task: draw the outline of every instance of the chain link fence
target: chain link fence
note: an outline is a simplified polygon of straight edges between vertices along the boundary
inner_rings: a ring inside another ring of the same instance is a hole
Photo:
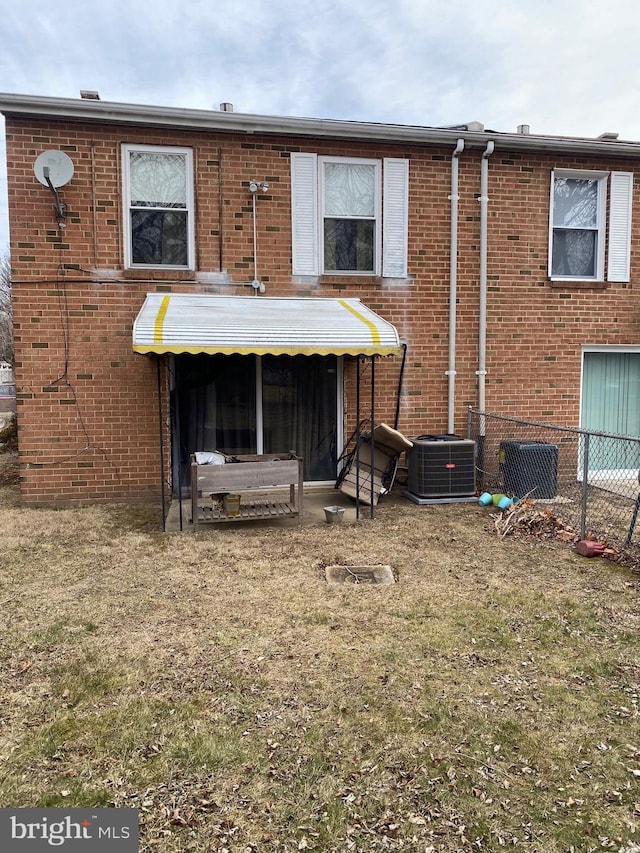
[[[538,504],[551,506],[554,513],[584,538],[596,538],[618,549],[640,551],[640,520],[636,523],[640,501],[640,438],[540,423],[468,409],[468,437],[476,441],[476,461],[478,485],[481,490],[521,498],[528,496]]]

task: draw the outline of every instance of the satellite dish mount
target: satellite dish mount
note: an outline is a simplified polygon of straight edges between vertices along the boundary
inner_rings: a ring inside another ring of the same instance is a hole
[[[60,201],[57,189],[51,180],[50,173],[50,168],[45,166],[43,169],[43,174],[47,184],[53,193],[55,202],[54,203],[56,214],[59,223],[66,218],[66,205]]]
[[[34,173],[39,181],[50,189],[54,197],[54,207],[59,227],[64,228],[67,209],[65,204],[61,200],[58,193],[58,188],[67,184],[71,179],[74,173],[74,166],[72,161],[64,152],[57,150],[49,150],[39,155],[34,164]]]

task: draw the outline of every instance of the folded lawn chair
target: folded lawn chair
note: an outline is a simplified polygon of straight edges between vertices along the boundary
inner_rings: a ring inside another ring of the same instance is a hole
[[[392,489],[396,474],[400,455],[413,446],[412,442],[396,430],[381,422],[372,432],[362,432],[359,441],[350,449],[346,449],[341,458],[345,463],[335,486],[345,494],[358,500],[364,504],[377,505],[379,498],[387,493]],[[373,491],[371,477],[372,473],[373,460]]]

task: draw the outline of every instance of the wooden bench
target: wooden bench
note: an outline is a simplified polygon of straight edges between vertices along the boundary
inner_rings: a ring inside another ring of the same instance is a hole
[[[191,463],[191,492],[192,520],[194,527],[202,523],[217,523],[297,517],[299,524],[303,513],[303,461],[293,453],[283,454],[244,455],[232,457],[235,461],[218,464],[198,464],[193,455]],[[240,504],[236,514],[228,514],[224,508],[223,499],[224,494],[240,494]]]

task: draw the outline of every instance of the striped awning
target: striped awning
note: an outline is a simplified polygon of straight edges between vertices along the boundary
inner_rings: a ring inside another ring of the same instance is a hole
[[[282,355],[312,354],[359,355],[391,355],[401,353],[397,329],[355,298],[289,298],[250,296],[223,296],[203,294],[169,294],[155,293],[148,295],[134,323],[133,332],[133,351],[144,354],[183,353]]]

